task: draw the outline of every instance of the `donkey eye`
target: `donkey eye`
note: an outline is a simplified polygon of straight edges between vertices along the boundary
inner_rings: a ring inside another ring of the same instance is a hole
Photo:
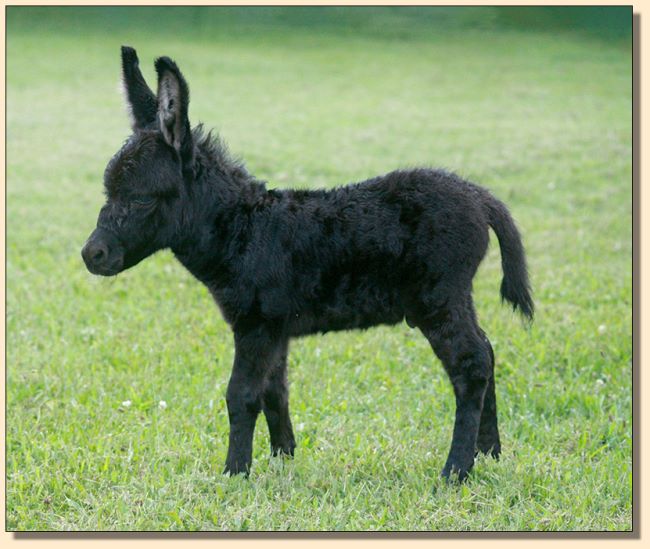
[[[141,208],[146,208],[150,207],[154,205],[156,201],[154,198],[144,198],[140,199],[137,199],[132,202],[134,206]]]

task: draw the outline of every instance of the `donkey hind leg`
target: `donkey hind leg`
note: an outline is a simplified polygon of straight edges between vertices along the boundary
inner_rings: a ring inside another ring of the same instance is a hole
[[[452,306],[448,304],[444,311],[437,311],[433,321],[422,324],[421,329],[444,366],[453,386],[456,403],[455,421],[450,452],[442,472],[442,476],[449,479],[452,474],[457,474],[460,481],[465,480],[473,465],[485,395],[489,385],[491,360],[488,346],[474,318],[470,299]],[[491,425],[489,414],[486,418],[486,425]]]
[[[268,373],[262,395],[262,408],[268,425],[272,456],[282,455],[293,456],[296,445],[289,413],[288,402],[289,398],[287,378],[287,347],[286,343],[276,362],[272,364]]]
[[[498,460],[501,450],[500,438],[498,428],[496,398],[495,389],[494,356],[493,350],[491,344],[485,335],[481,330],[481,334],[488,348],[490,359],[490,375],[485,395],[479,428],[477,443],[477,450],[482,453],[490,455]]]
[[[251,466],[253,437],[256,420],[262,408],[263,395],[266,377],[286,348],[286,342],[275,339],[261,329],[243,335],[235,334],[235,358],[226,396],[230,426],[229,445],[224,472],[233,475],[241,473],[248,474]]]

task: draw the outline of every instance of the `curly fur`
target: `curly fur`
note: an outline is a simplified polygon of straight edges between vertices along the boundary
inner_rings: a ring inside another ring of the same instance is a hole
[[[175,63],[164,57],[156,62],[159,81],[158,113],[153,112],[154,96],[139,72],[135,50],[123,48],[123,75],[135,132],[110,162],[104,174],[108,200],[99,215],[98,226],[82,252],[90,271],[109,276],[132,266],[161,248],[170,248],[182,264],[208,287],[235,335],[235,362],[227,393],[231,430],[226,472],[248,472],[251,462],[253,429],[257,415],[263,410],[268,423],[273,453],[294,454],[295,441],[289,417],[286,366],[289,339],[307,334],[403,322],[421,330],[444,365],[454,387],[457,407],[452,447],[442,475],[467,476],[477,450],[498,456],[500,449],[494,389],[494,355],[488,339],[478,325],[471,297],[472,279],[487,250],[489,226],[495,230],[501,247],[504,276],[500,295],[531,319],[533,308],[521,238],[505,205],[484,189],[445,171],[426,169],[403,170],[329,190],[270,190],[227,153],[226,145],[198,127],[191,131],[187,115],[189,89]]]

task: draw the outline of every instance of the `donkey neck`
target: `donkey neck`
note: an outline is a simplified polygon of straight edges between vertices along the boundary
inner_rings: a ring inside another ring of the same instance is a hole
[[[192,184],[191,208],[186,220],[184,235],[172,249],[178,260],[197,278],[212,289],[229,285],[239,262],[245,250],[249,237],[251,216],[259,202],[268,194],[264,184],[248,174],[240,165],[236,171],[225,170],[223,165],[208,164],[200,167],[196,179]]]

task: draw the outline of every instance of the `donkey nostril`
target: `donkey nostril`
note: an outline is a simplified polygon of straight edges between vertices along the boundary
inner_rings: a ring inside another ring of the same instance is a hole
[[[101,229],[96,229],[86,242],[81,251],[82,258],[87,269],[93,274],[102,274],[106,275],[114,270],[122,259],[123,253],[114,236]]]
[[[98,263],[104,260],[108,254],[107,249],[103,246],[99,246],[91,252],[91,259],[94,263]]]

